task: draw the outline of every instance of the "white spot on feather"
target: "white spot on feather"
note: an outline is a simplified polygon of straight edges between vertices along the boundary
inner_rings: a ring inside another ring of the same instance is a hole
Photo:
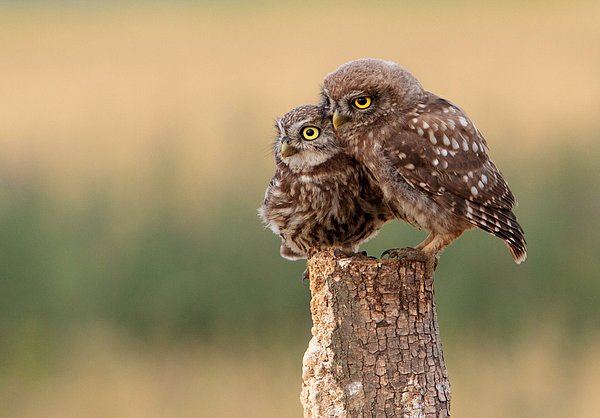
[[[473,152],[477,153],[479,150],[479,148],[477,142],[474,141],[472,144],[472,148]]]
[[[405,168],[410,170],[414,170],[415,168],[414,164],[410,163],[403,166],[405,167]]]
[[[443,140],[443,144],[447,146],[451,145],[450,144],[450,139],[446,136],[448,135],[444,134],[442,140]]]
[[[468,126],[468,122],[467,121],[463,116],[459,116],[458,118],[459,122],[463,127],[467,127]]]
[[[476,187],[474,186],[473,185],[470,189],[471,193],[473,196],[477,196],[478,195],[478,191]]]
[[[455,149],[459,149],[460,146],[457,141],[453,138],[452,139],[452,148]]]
[[[437,140],[432,130],[430,130],[428,131],[429,135],[429,139],[430,141],[433,145],[437,144]]]

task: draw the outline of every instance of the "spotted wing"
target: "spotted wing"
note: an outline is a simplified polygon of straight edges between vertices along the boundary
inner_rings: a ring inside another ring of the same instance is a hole
[[[526,258],[526,245],[523,231],[511,210],[515,204],[514,197],[501,173],[488,156],[488,148],[485,140],[473,123],[461,109],[447,101],[431,94],[427,101],[421,104],[410,114],[407,122],[385,146],[386,157],[392,164],[397,173],[411,186],[431,195],[432,199],[442,206],[474,225],[505,240],[517,263]]]
[[[410,113],[407,122],[385,146],[386,155],[399,174],[411,185],[434,195],[440,196],[447,193],[479,204],[495,208],[510,210],[516,202],[501,173],[489,158],[487,143],[473,123],[461,109],[447,101],[431,94],[426,102],[418,105],[414,111]]]

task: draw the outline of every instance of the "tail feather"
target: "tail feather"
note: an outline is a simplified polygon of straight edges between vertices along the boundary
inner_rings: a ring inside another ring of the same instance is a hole
[[[508,209],[491,208],[474,202],[467,202],[467,220],[477,227],[502,239],[509,249],[515,262],[518,264],[522,263],[527,257],[527,247],[523,229],[519,224],[514,214]]]

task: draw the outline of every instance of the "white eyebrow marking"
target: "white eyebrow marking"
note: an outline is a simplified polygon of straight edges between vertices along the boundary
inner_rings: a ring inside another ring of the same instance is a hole
[[[276,123],[277,123],[278,128],[281,134],[285,135],[285,132],[282,121],[281,119],[278,119]]]
[[[320,129],[321,129],[320,124],[312,118],[308,118],[304,119],[292,125],[293,130],[298,131],[304,126],[304,125],[309,124],[309,126],[314,126]]]

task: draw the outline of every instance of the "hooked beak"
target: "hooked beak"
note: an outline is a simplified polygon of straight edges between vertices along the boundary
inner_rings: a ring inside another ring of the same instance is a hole
[[[336,130],[349,120],[349,118],[341,114],[336,110],[333,115],[333,116],[332,120],[334,129]]]
[[[297,153],[298,153],[298,149],[290,145],[289,144],[289,139],[286,137],[284,137],[281,144],[281,154],[283,158],[286,158]]]

